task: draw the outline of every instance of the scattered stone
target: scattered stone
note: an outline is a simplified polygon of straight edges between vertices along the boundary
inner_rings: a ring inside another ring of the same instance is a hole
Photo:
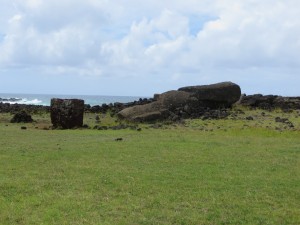
[[[28,128],[25,126],[21,126],[22,131],[23,130],[26,130]]]
[[[123,138],[116,138],[115,141],[123,141]]]
[[[275,122],[285,123],[289,121],[287,118],[283,118],[277,117],[275,118]]]
[[[96,115],[95,119],[96,121],[96,123],[100,123],[100,119],[99,115]]]
[[[253,95],[248,95],[250,96],[243,95],[239,103],[240,104],[244,106],[248,106],[254,108],[259,108],[267,110],[272,110],[278,108],[282,109],[285,112],[291,112],[296,109],[300,109],[300,97],[285,97],[274,95],[268,95],[257,94]]]
[[[251,116],[249,116],[245,118],[247,119],[245,120],[253,120],[255,119]]]
[[[243,110],[239,109],[238,109],[235,111],[239,114],[245,114],[245,112]]]
[[[157,129],[162,128],[162,124],[154,124],[148,127],[151,127],[149,128]]]
[[[4,103],[0,102],[0,112],[3,113],[14,113],[14,114],[18,112],[25,111],[31,114],[39,112],[41,113],[45,113],[49,112],[50,108],[49,106],[35,105],[16,104],[14,104]]]
[[[32,115],[27,114],[25,111],[21,111],[21,112],[16,113],[13,117],[10,122],[13,123],[29,123],[33,122],[33,120],[31,116]]]
[[[294,124],[286,118],[284,118],[276,117],[275,120],[275,122],[279,123],[283,123],[284,124],[288,126],[284,128],[286,129],[289,128],[294,128]]]
[[[95,126],[94,130],[95,129],[100,130],[108,130],[108,127],[106,126]]]

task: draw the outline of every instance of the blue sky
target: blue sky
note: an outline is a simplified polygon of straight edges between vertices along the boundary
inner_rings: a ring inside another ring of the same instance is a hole
[[[240,85],[243,93],[251,94],[256,93],[299,96],[300,68],[300,1],[296,0],[183,0],[167,0],[163,1],[153,0],[140,1],[134,0],[50,0],[0,0],[0,93],[84,94],[105,95],[147,96],[189,85],[198,85],[226,81],[231,81]]]

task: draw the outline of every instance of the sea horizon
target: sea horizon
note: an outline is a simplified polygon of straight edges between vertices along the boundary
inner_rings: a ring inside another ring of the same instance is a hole
[[[121,96],[99,95],[92,95],[84,94],[86,95],[74,94],[37,94],[17,93],[0,93],[0,102],[5,103],[16,104],[37,105],[50,106],[50,102],[52,98],[71,99],[81,99],[85,101],[85,104],[88,104],[92,106],[97,105],[108,104],[118,102],[122,103],[126,103],[130,102],[137,101],[141,98],[148,98],[150,97],[142,96]]]

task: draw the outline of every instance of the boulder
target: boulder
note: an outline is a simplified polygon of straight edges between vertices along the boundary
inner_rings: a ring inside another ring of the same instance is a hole
[[[118,113],[118,117],[122,119],[124,119],[132,121],[136,121],[140,122],[154,120],[162,118],[164,113],[165,113],[166,109],[163,108],[160,102],[155,102],[144,105],[138,105],[123,109],[123,110]]]
[[[219,83],[208,85],[191,86],[180,88],[177,90],[190,93],[199,101],[201,101],[203,105],[207,105],[209,107],[228,107],[230,106],[239,100],[241,95],[241,91],[240,86],[236,84],[231,82],[223,82]]]
[[[157,101],[152,102],[148,104],[142,105],[137,105],[132,107],[126,108],[118,113],[119,118],[128,120],[141,122],[158,120],[165,119],[169,116],[170,112],[176,108],[181,107],[188,103],[190,97],[190,93],[179,91],[168,91],[157,96]]]
[[[54,128],[58,128],[69,129],[77,127],[82,127],[83,123],[84,105],[84,101],[79,99],[63,99],[53,98],[55,99],[51,99],[50,114],[51,112],[51,121],[53,125]]]
[[[230,82],[217,83],[219,84],[185,87],[181,88],[177,91],[170,91],[160,94],[155,94],[154,101],[148,104],[129,107],[122,110],[117,115],[122,119],[134,121],[149,121],[166,119],[170,117],[180,119],[180,117],[198,117],[207,112],[207,108],[213,108],[217,109],[230,106],[240,99],[241,91],[239,86]]]
[[[25,111],[21,111],[21,112],[16,113],[13,117],[10,122],[13,123],[29,123],[33,122],[33,120],[31,116],[32,115],[27,114]]]
[[[164,109],[172,110],[179,107],[182,107],[187,104],[190,100],[191,94],[187,92],[181,91],[169,91],[164,93],[163,93],[160,95],[159,95],[157,100],[161,105]]]

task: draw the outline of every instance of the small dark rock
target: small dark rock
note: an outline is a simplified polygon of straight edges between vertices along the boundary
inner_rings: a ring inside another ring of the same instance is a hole
[[[94,129],[101,130],[108,130],[108,127],[106,126],[95,126]],[[95,129],[95,127],[96,127],[96,128]]]
[[[286,118],[284,118],[276,117],[275,120],[276,121],[274,122],[283,123],[289,127],[291,128],[295,128],[294,127],[293,123]]]
[[[96,125],[92,128],[95,129],[99,129],[100,126]]]
[[[116,138],[115,141],[123,141],[123,138]]]
[[[21,127],[22,130],[26,130],[28,128],[24,126]]]
[[[16,113],[13,117],[10,122],[13,123],[29,123],[33,122],[33,120],[31,116],[32,115],[27,114],[25,111],[21,111],[21,112]]]
[[[148,127],[156,129],[162,128],[162,125],[160,124],[154,124]]]

